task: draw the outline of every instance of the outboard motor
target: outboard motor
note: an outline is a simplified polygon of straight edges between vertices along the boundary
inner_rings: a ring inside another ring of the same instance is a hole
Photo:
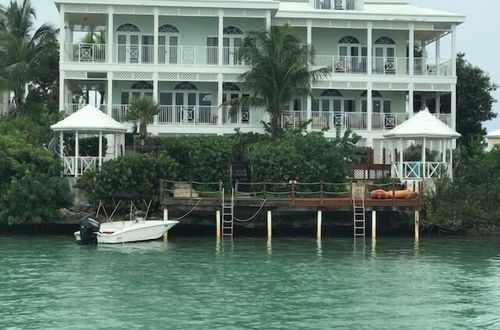
[[[96,220],[93,219],[89,217],[86,217],[80,221],[80,244],[85,245],[96,244],[97,242],[97,237],[96,233],[99,232],[100,227],[100,223]]]

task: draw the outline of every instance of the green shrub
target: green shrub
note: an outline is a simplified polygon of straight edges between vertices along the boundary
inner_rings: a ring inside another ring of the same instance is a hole
[[[253,144],[250,149],[250,153],[254,182],[286,182],[290,179],[296,179],[300,183],[323,181],[333,183],[344,183],[348,174],[347,164],[354,149],[357,138],[350,136],[350,134],[331,140],[326,139],[321,133],[300,134],[287,132],[278,141],[266,141]]]
[[[176,180],[178,171],[178,165],[174,160],[164,153],[156,154],[137,154],[123,157],[113,160],[104,163],[100,171],[87,171],[78,181],[76,187],[84,190],[93,203],[116,193],[120,193],[131,192],[152,195],[154,197],[154,201],[158,201],[159,191],[159,183],[161,179]]]

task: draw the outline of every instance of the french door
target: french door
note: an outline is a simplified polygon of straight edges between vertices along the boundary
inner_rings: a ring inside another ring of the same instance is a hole
[[[169,92],[160,92],[159,98],[162,111],[160,115],[161,122],[184,123],[200,123],[211,124],[216,123],[215,113],[212,110],[212,94],[192,91],[179,91]]]
[[[233,111],[228,106],[225,116],[225,122],[235,124],[239,123],[244,124],[249,124],[250,120],[250,110],[248,106],[245,106]],[[228,100],[240,98],[245,97],[249,97],[249,94],[244,94],[236,92],[227,92],[223,94],[223,102],[226,102]]]
[[[178,49],[179,41],[179,37],[176,35],[160,35],[159,38],[159,63],[173,64],[177,64],[178,60],[179,48]]]
[[[366,63],[367,53],[367,47],[361,47],[358,45],[343,45],[339,47],[340,62],[337,62],[338,67],[336,67],[336,71],[341,71],[359,73],[365,73],[367,67]]]
[[[375,59],[374,66],[374,70],[376,73],[383,74],[387,73],[390,74],[396,74],[396,69],[395,47],[386,47],[376,46],[374,49]]]
[[[118,63],[139,63],[140,55],[140,38],[138,34],[119,34],[117,38],[118,44]]]
[[[239,57],[239,51],[243,44],[243,38],[240,36],[227,36],[223,38],[224,54],[224,65],[240,65],[241,61]]]

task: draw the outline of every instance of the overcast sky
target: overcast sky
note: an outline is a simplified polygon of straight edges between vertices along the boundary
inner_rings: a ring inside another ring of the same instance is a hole
[[[474,64],[479,66],[484,70],[489,73],[495,83],[500,84],[500,64],[498,63],[500,48],[498,41],[500,32],[500,0],[477,0],[473,1],[465,0],[411,0],[413,5],[431,8],[463,14],[467,16],[466,23],[461,25],[458,29],[458,50],[465,53],[467,60]],[[32,0],[37,12],[38,23],[50,22],[57,26],[59,22],[57,9],[52,0]],[[489,130],[500,128],[500,118],[486,124]],[[496,103],[494,107],[497,113],[500,113],[500,104]],[[7,5],[10,0],[0,0],[0,3]],[[500,100],[500,90],[495,93],[495,97]]]

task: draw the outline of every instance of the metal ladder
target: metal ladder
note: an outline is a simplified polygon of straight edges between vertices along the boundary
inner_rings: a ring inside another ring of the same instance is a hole
[[[231,198],[228,204],[225,200],[224,192],[224,188],[222,192],[222,228],[221,226],[222,232],[222,237],[233,237],[234,214],[234,187],[231,193]]]
[[[364,198],[357,200],[355,192],[353,192],[352,199],[353,203],[354,227],[354,237],[365,237],[366,219],[366,211]]]

